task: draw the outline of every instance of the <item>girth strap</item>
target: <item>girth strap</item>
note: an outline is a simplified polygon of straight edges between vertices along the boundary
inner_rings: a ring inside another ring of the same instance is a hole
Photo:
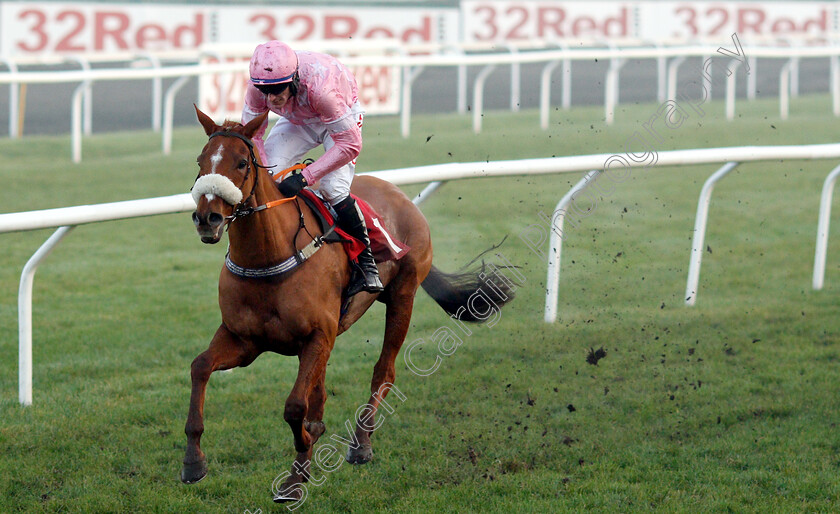
[[[230,258],[229,251],[225,258],[225,266],[234,275],[245,278],[270,278],[285,274],[295,269],[317,252],[324,243],[326,238],[333,233],[334,227],[332,227],[321,236],[317,236],[304,248],[296,252],[290,257],[278,264],[267,268],[244,268],[234,263]]]

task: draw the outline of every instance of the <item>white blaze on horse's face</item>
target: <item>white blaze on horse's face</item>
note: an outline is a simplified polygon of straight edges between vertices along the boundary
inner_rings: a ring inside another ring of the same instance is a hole
[[[215,175],[218,164],[222,161],[224,148],[223,144],[220,144],[217,149],[215,153],[210,159],[212,165],[210,173]]]
[[[233,207],[242,201],[243,194],[239,188],[235,185],[231,179],[221,173],[219,168],[223,161],[226,152],[225,145],[220,142],[213,153],[209,158],[209,171],[205,174],[199,176],[192,188],[192,196],[197,206],[202,196],[209,202],[212,202],[217,196]]]

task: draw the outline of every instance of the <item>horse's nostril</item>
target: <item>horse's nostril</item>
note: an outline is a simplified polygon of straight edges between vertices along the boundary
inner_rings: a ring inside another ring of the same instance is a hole
[[[221,225],[224,220],[224,218],[221,214],[217,213],[214,212],[209,215],[208,220],[211,226],[216,226]]]
[[[192,215],[192,219],[195,226],[198,226],[201,222],[199,216],[197,212],[193,212]]]

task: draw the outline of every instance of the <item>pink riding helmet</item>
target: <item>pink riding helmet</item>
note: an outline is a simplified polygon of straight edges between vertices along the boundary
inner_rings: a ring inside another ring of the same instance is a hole
[[[298,70],[298,59],[294,51],[287,44],[274,40],[257,46],[250,60],[250,82],[256,85],[268,85],[281,84],[294,81]]]

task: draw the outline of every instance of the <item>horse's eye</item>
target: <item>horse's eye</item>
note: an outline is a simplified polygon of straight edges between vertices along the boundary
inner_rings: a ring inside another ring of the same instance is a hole
[[[242,170],[243,169],[248,165],[247,161],[243,159],[243,160],[240,161],[238,165],[238,169]]]

